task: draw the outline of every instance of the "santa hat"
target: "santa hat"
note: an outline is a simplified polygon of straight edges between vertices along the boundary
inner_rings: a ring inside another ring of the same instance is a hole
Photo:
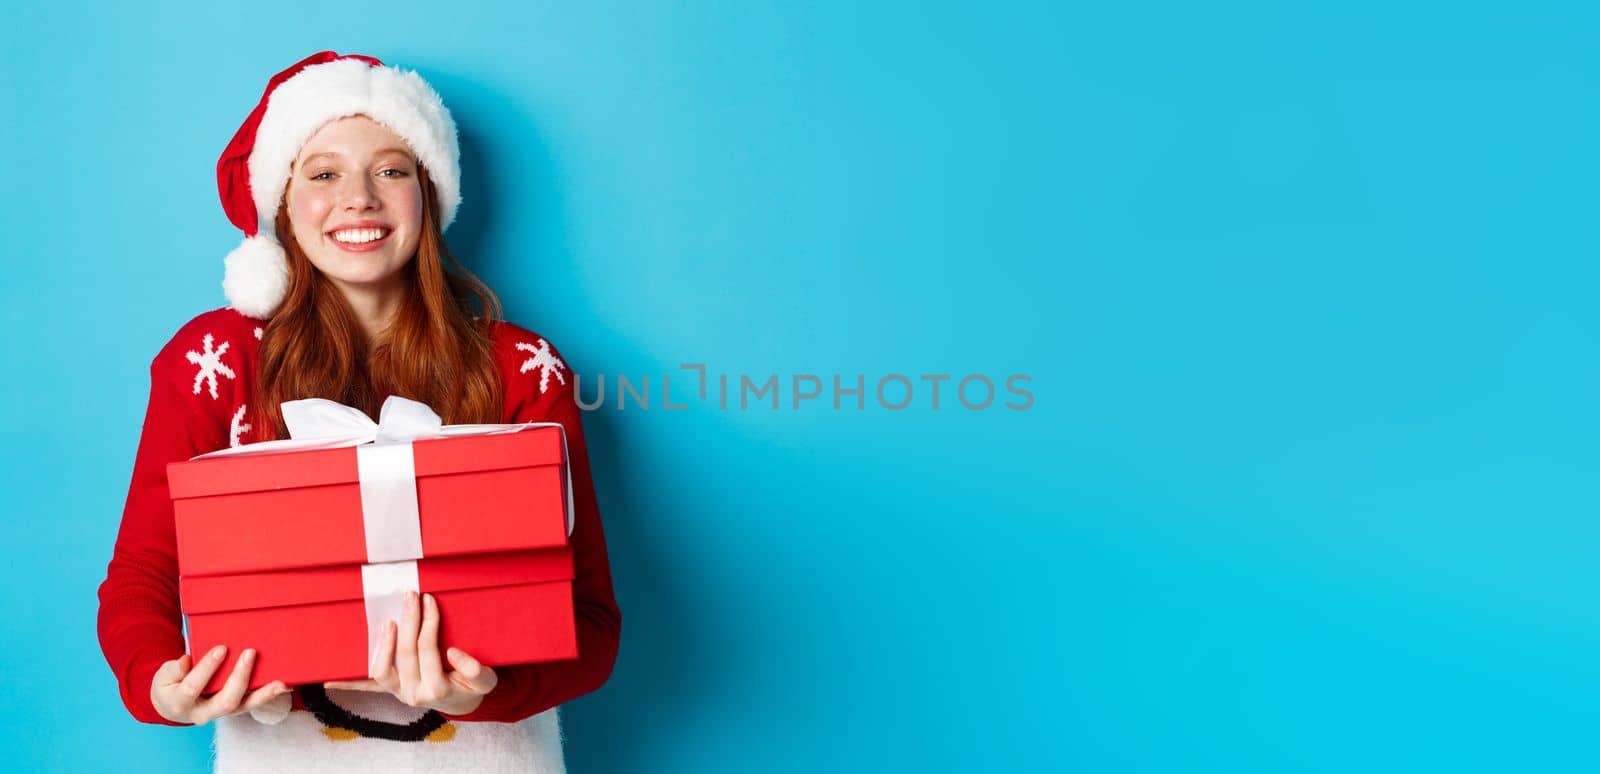
[[[437,93],[418,74],[383,65],[377,58],[359,55],[341,55],[328,51],[312,55],[272,77],[260,101],[223,152],[217,166],[219,194],[228,219],[245,233],[245,241],[226,256],[223,288],[231,306],[247,316],[268,319],[281,303],[288,281],[287,258],[274,233],[274,223],[290,174],[290,166],[307,140],[327,122],[358,114],[368,116],[405,140],[425,168],[436,189],[441,229],[449,227],[460,201],[459,151],[455,124]]]

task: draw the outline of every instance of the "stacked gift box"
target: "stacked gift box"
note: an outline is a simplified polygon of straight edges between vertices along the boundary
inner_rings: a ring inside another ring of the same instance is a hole
[[[496,432],[283,451],[282,442],[255,445],[263,449],[174,463],[167,468],[177,536],[181,599],[191,655],[227,644],[228,657],[206,690],[218,691],[244,648],[258,651],[250,688],[281,679],[289,685],[365,678],[376,637],[388,620],[397,619],[408,590],[434,594],[440,610],[439,650],[458,647],[490,666],[577,658],[572,592],[573,564],[568,539],[572,515],[563,435],[558,425],[500,427]]]

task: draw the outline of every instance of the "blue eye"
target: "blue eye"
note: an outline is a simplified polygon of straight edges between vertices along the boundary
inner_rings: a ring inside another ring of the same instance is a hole
[[[396,174],[388,176],[392,178],[402,178],[408,176],[408,173],[404,170],[392,168],[390,169],[383,170],[378,174],[385,175],[391,172]]]

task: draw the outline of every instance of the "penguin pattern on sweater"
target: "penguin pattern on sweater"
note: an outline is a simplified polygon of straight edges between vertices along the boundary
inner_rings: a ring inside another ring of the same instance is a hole
[[[539,335],[509,323],[495,322],[492,329],[494,359],[504,389],[501,422],[558,421],[566,431],[575,510],[571,541],[575,573],[573,588],[580,658],[567,661],[495,667],[499,682],[474,712],[456,717],[405,705],[390,695],[296,686],[290,715],[280,723],[265,724],[244,713],[216,721],[215,764],[218,772],[351,771],[530,771],[545,774],[564,771],[557,707],[599,688],[610,675],[618,648],[621,626],[576,397],[576,381],[556,348]],[[251,440],[262,433],[250,412],[263,322],[227,307],[203,313],[182,326],[151,362],[151,391],[120,529],[99,597],[98,636],[107,661],[117,679],[124,704],[136,720],[178,726],[157,714],[150,698],[151,682],[161,664],[186,652],[180,614],[173,509],[166,483],[166,464]],[[251,643],[226,643],[240,650]]]

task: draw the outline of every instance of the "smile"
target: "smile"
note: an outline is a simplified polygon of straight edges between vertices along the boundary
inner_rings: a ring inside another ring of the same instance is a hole
[[[384,243],[392,233],[392,229],[384,228],[353,228],[330,232],[329,236],[338,247],[344,250],[354,252],[364,252],[376,249]]]

